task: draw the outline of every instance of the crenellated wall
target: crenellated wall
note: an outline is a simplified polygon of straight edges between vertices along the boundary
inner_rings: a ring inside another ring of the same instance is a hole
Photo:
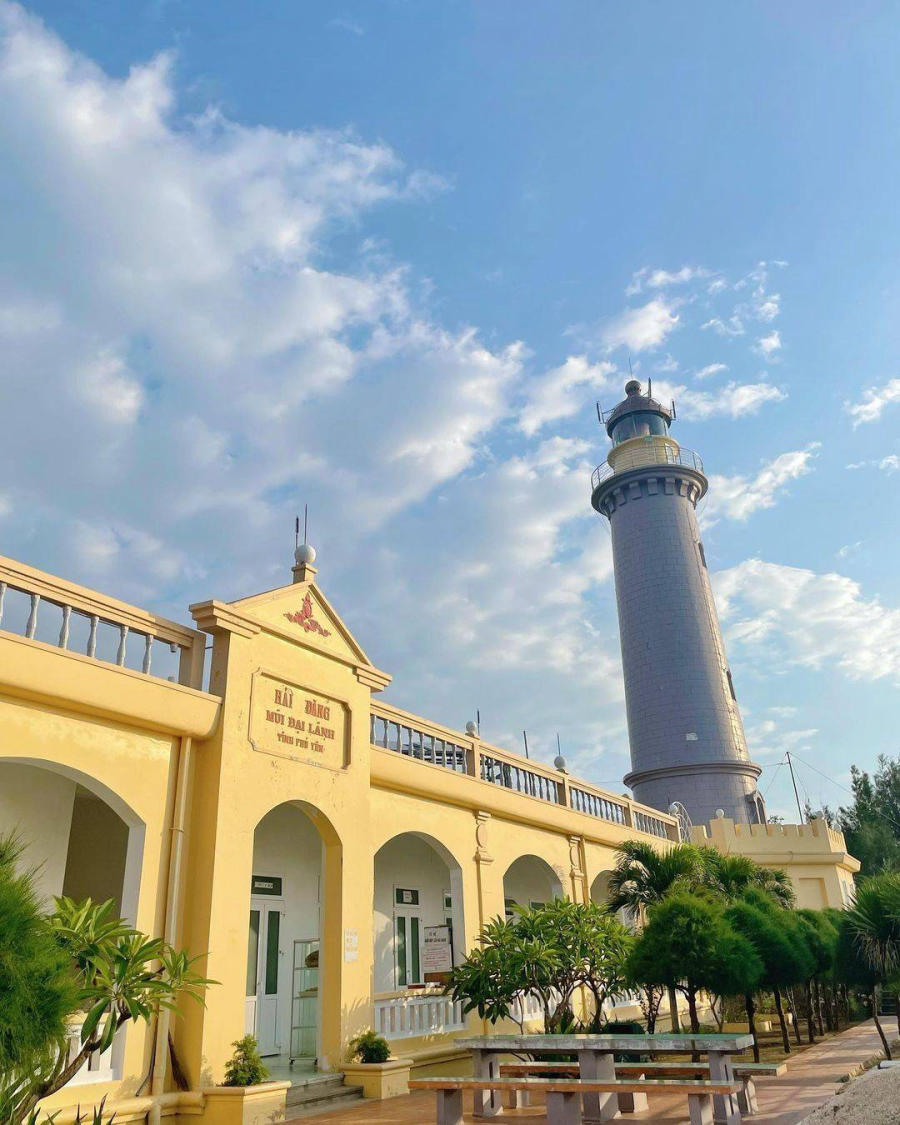
[[[823,819],[816,819],[806,824],[738,824],[728,818],[714,818],[708,826],[694,826],[692,839],[699,844],[710,844],[723,853],[744,855],[766,866],[783,869],[789,874],[794,886],[799,907],[817,909],[827,906],[845,906],[852,896],[854,885],[853,875],[860,870],[860,863],[848,853],[843,834],[829,827]]]

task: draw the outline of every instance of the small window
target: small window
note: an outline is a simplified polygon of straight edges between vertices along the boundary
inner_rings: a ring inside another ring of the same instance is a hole
[[[732,700],[736,701],[736,696],[732,676],[730,669],[726,669],[726,674],[729,688]]]
[[[397,905],[419,905],[419,893],[417,889],[396,888],[395,893],[395,901]]]
[[[698,548],[700,556],[701,561],[703,566],[708,569],[708,566],[706,558],[703,543],[698,541]]]

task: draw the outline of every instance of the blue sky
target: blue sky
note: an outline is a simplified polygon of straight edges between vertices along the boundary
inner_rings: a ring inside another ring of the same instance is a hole
[[[617,790],[628,763],[608,533],[589,505],[589,473],[607,452],[592,406],[617,402],[629,366],[679,405],[675,437],[703,455],[712,484],[700,518],[752,754],[767,766],[761,784],[773,810],[791,814],[789,779],[773,768],[789,748],[801,758],[800,777],[813,802],[839,803],[851,764],[896,751],[900,638],[895,491],[900,480],[898,333],[898,11],[895,4],[405,3],[35,3],[22,8],[0,1],[0,405],[0,540],[4,552],[184,620],[188,601],[242,596],[279,583],[289,572],[293,513],[309,501],[322,583],[376,663],[393,674],[392,701],[459,727],[480,707],[485,737],[516,750],[524,727],[533,751],[552,758],[557,730],[574,769]]]

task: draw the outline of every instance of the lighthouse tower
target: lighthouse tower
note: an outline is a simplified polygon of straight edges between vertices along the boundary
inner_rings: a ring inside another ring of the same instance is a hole
[[[680,801],[696,825],[723,813],[741,824],[763,822],[766,814],[756,783],[762,768],[750,761],[717,615],[695,511],[709,485],[699,455],[681,448],[668,433],[676,413],[645,394],[636,379],[625,384],[625,399],[601,419],[613,444],[606,461],[592,476],[592,506],[610,521],[632,769],[624,780],[638,800],[663,811]]]

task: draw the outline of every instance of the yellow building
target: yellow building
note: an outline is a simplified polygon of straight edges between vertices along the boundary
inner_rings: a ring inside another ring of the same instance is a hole
[[[188,628],[8,559],[0,559],[0,832],[16,829],[28,844],[27,861],[40,864],[41,893],[115,900],[134,925],[205,955],[204,972],[218,983],[170,1025],[178,1056],[193,1091],[220,1081],[233,1041],[250,1030],[280,1075],[336,1070],[346,1058],[346,1041],[361,1028],[372,1025],[422,1068],[453,1057],[453,1036],[481,1027],[427,983],[472,946],[482,923],[516,903],[542,902],[558,895],[602,902],[619,843],[634,837],[666,846],[680,831],[674,818],[481,741],[474,729],[455,731],[376,701],[390,677],[373,665],[316,584],[309,551],[286,587],[230,603],[207,601],[190,607],[197,628]],[[842,905],[855,866],[837,833],[787,827],[766,838],[725,823],[711,825],[711,843],[786,867],[809,905]],[[117,1100],[162,1089],[166,1029],[136,1025],[52,1101],[54,1105],[86,1104],[107,1091]],[[156,1052],[156,1082],[145,1083]]]

